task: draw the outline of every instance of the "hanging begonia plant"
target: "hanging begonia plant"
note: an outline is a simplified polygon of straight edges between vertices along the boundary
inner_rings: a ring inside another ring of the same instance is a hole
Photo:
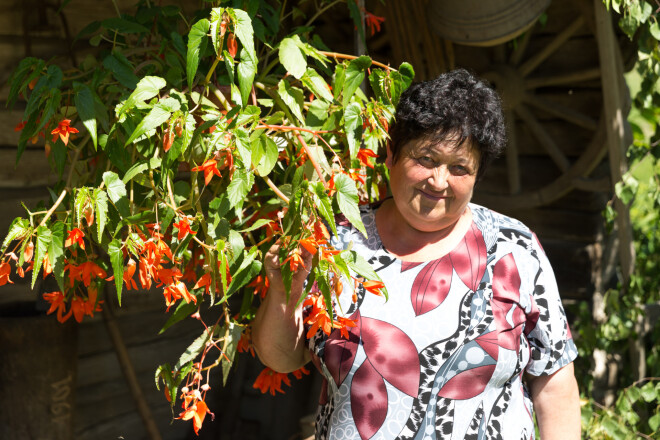
[[[340,214],[364,233],[357,205],[384,197],[384,166],[373,159],[384,153],[388,127],[401,92],[412,82],[413,70],[407,63],[394,70],[367,57],[327,52],[310,25],[327,9],[341,2],[348,6],[360,34],[364,28],[354,0],[324,2],[304,26],[288,31],[279,26],[289,15],[301,12],[269,1],[251,1],[211,2],[189,22],[177,7],[141,2],[133,16],[124,15],[91,24],[81,34],[100,48],[73,69],[63,70],[57,60],[23,59],[11,78],[8,105],[12,107],[20,98],[26,102],[18,146],[17,161],[30,141],[43,136],[48,156],[60,180],[52,187],[47,209],[14,219],[0,250],[0,286],[29,271],[33,288],[39,275],[55,277],[57,289],[42,295],[60,322],[72,318],[79,322],[104,307],[104,293],[113,292],[121,305],[123,291],[137,289],[162,291],[165,312],[170,314],[163,330],[190,316],[203,322],[203,330],[176,362],[159,366],[155,377],[174,406],[178,397],[183,409],[178,418],[193,420],[196,432],[209,411],[204,400],[208,385],[208,371],[220,365],[225,381],[237,350],[250,351],[249,329],[258,301],[268,290],[260,259],[274,242],[280,241],[283,280],[290,287],[292,273],[303,263],[301,249],[314,254],[308,286],[311,328],[325,331],[352,326],[350,320],[334,318],[330,305],[333,295],[342,294],[338,277],[353,281],[354,288],[387,294],[370,266],[350,249],[338,253],[328,243],[329,234],[335,232],[335,217]],[[266,368],[254,386],[274,394],[289,378]],[[201,316],[214,318],[206,323]]]

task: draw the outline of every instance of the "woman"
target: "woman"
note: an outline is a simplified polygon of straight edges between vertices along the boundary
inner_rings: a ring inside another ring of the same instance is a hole
[[[400,98],[387,152],[392,197],[361,212],[368,239],[345,221],[331,242],[338,250],[350,246],[368,260],[388,288],[389,301],[358,289],[356,303],[347,295],[340,296],[334,311],[357,322],[345,339],[336,331],[327,336],[320,332],[306,341],[303,309],[296,307],[306,275],[304,269],[295,274],[290,299],[287,304],[275,246],[267,255],[266,266],[271,288],[254,321],[253,341],[262,362],[277,371],[290,372],[313,360],[325,377],[317,419],[317,439],[412,439],[471,438],[532,439],[535,434],[532,414],[536,414],[542,440],[580,438],[579,398],[572,363],[577,353],[570,334],[551,267],[535,235],[520,222],[469,202],[475,185],[491,161],[504,147],[505,132],[500,102],[495,92],[465,70],[456,70],[431,81],[412,85]]]

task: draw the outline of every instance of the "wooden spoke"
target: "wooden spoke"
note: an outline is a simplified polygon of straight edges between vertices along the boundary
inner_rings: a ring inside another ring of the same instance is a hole
[[[573,124],[586,129],[594,131],[598,128],[598,122],[592,118],[571,108],[553,102],[531,94],[524,94],[523,101],[535,107],[536,108],[551,114]]]
[[[510,65],[515,66],[519,65],[525,53],[533,32],[533,28],[530,28],[523,34],[522,38],[518,41],[516,46],[510,57],[509,61]]]
[[[541,144],[552,159],[562,172],[567,172],[570,167],[570,162],[561,151],[552,138],[524,104],[521,103],[516,109],[516,113],[525,123],[530,129],[533,134]]]
[[[529,75],[534,70],[565,43],[573,34],[583,26],[584,22],[584,18],[580,16],[563,31],[556,36],[552,41],[539,52],[521,65],[519,71],[525,77]]]
[[[529,78],[525,80],[525,89],[534,89],[542,87],[557,86],[564,86],[585,81],[595,80],[600,79],[601,74],[600,67],[595,67],[597,68],[588,69],[570,73],[568,74],[549,77]]]
[[[521,190],[521,183],[518,154],[519,156],[515,127],[515,115],[513,110],[508,110],[506,113],[505,118],[507,126],[508,137],[508,141],[506,153],[506,159],[508,180],[510,192],[512,194],[518,194]]]

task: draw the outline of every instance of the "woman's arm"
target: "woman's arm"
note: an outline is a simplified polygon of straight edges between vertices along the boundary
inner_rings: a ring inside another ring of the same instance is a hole
[[[266,271],[270,284],[268,292],[258,310],[252,325],[252,341],[260,360],[267,366],[278,372],[287,373],[295,370],[306,364],[310,359],[310,353],[306,348],[303,321],[302,306],[295,307],[303,291],[304,282],[311,264],[311,255],[303,251],[304,264],[308,269],[300,267],[294,275],[292,281],[291,290],[288,303],[281,274],[278,256],[279,245],[274,245],[268,252],[264,260]]]
[[[579,395],[577,383],[574,374],[573,362],[550,375],[546,376],[526,376],[535,411],[541,440],[579,440],[581,433],[581,421]]]

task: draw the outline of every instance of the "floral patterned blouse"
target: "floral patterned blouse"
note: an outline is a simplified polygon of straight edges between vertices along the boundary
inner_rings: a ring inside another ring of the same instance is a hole
[[[534,439],[533,405],[523,382],[523,374],[549,375],[573,361],[577,356],[551,267],[537,237],[521,222],[471,203],[473,222],[471,227],[459,245],[442,258],[422,263],[402,262],[383,248],[375,223],[375,209],[362,207],[362,218],[368,233],[367,239],[347,222],[341,222],[332,243],[338,250],[350,246],[366,259],[378,273],[389,291],[389,300],[358,289],[356,303],[352,302],[350,289],[346,288],[334,308],[336,314],[356,320],[358,326],[349,328],[349,339],[343,338],[336,329],[328,337],[320,331],[307,341],[313,361],[325,377],[316,422],[316,439]]]

